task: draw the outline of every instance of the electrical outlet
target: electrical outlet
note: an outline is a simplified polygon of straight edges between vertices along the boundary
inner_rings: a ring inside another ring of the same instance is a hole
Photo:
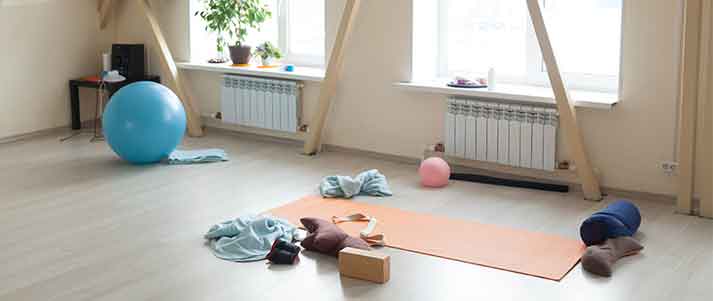
[[[678,166],[679,166],[677,162],[666,161],[662,161],[659,167],[663,170],[664,174],[670,176],[675,175],[678,170]]]

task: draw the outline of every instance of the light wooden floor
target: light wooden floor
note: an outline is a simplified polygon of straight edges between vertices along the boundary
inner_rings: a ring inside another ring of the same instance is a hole
[[[238,264],[217,260],[204,245],[202,234],[214,223],[249,213],[258,213],[316,191],[316,185],[323,176],[337,173],[350,174],[369,168],[378,168],[387,175],[396,194],[394,198],[361,200],[411,210],[468,219],[578,238],[578,224],[586,216],[606,204],[586,202],[575,196],[456,182],[444,190],[424,190],[417,185],[416,167],[348,154],[327,153],[313,159],[298,155],[300,147],[213,133],[205,138],[186,141],[188,147],[224,147],[233,159],[229,163],[198,166],[167,166],[133,167],[118,161],[103,143],[88,143],[86,135],[63,144],[58,142],[59,135],[50,135],[0,147],[0,300],[307,300],[307,295],[317,296],[313,300],[593,300],[713,300],[713,221],[677,215],[671,205],[638,200],[644,216],[641,238],[646,248],[643,254],[620,261],[612,279],[598,278],[586,273],[578,266],[560,283],[487,268],[389,249],[384,251],[392,255],[392,281],[382,286],[339,277],[334,258],[305,253],[299,266],[270,268],[264,263]]]

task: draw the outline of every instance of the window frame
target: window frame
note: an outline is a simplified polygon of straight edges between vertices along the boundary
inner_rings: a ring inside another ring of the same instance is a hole
[[[302,66],[311,67],[324,67],[325,63],[325,56],[301,54],[290,52],[289,38],[290,32],[289,27],[290,17],[289,2],[294,0],[276,0],[277,6],[277,16],[278,22],[278,47],[282,50],[285,55],[284,60],[290,63]],[[326,41],[326,33],[325,38],[321,46],[324,50]],[[325,6],[324,10],[326,11],[326,1],[323,1]],[[326,23],[326,17],[323,13],[323,18],[325,18],[325,25]],[[326,31],[326,26],[322,29]]]
[[[580,73],[569,73],[563,72],[562,74],[569,88],[578,90],[602,92],[613,92],[620,93],[621,89],[622,60],[624,49],[624,29],[626,10],[625,0],[622,0],[621,9],[618,74],[614,76]],[[499,82],[518,85],[540,86],[549,87],[550,81],[544,63],[538,40],[537,40],[532,26],[527,27],[526,43],[527,47],[526,72],[525,76],[510,76],[498,74]],[[446,42],[449,33],[447,23],[449,4],[451,0],[437,0],[437,35],[436,40],[438,41],[437,52],[436,72],[435,77],[440,78],[448,78],[448,46]],[[546,5],[546,0],[540,0],[540,5]],[[527,22],[531,23],[528,16]]]
[[[296,1],[294,0],[274,0],[277,7],[273,10],[273,14],[272,18],[276,19],[278,28],[277,31],[277,47],[284,53],[283,61],[290,64],[308,67],[323,68],[325,65],[326,55],[321,56],[317,55],[309,55],[290,52],[289,43],[289,34],[290,36],[289,23],[290,14],[289,7],[289,1]],[[189,13],[189,35],[196,34],[199,32],[204,33],[203,28],[193,22],[201,22],[193,15],[200,6],[199,0],[190,0]],[[189,36],[189,49],[194,50],[193,40]],[[326,41],[326,33],[325,38],[320,48],[325,49]],[[325,28],[322,29],[326,31],[326,14],[322,14],[322,18],[325,18]],[[193,55],[191,50],[190,60],[197,60]],[[326,12],[326,0],[324,2]]]

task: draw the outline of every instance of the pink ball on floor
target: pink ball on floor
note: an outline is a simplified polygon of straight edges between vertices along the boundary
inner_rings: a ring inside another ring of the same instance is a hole
[[[421,178],[421,184],[426,187],[436,188],[440,188],[444,187],[448,185],[451,172],[450,167],[446,161],[441,158],[436,157],[432,157],[422,161],[421,165],[419,169],[419,174]]]

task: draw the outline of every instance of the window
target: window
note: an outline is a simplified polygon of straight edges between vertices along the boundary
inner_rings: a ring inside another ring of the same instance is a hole
[[[491,67],[496,69],[499,82],[544,86],[550,85],[525,0],[415,0],[414,14],[416,18],[414,25],[414,77],[448,78],[458,75],[470,77],[483,77]],[[619,81],[622,11],[622,0],[541,0],[543,11],[558,62],[570,88],[611,92],[618,91]],[[433,66],[416,66],[429,58],[436,61]],[[428,24],[435,26],[435,30],[427,28]]]
[[[325,0],[262,0],[264,4],[268,6],[272,13],[272,18],[265,22],[259,31],[254,30],[249,33],[246,43],[252,47],[268,40],[280,48],[285,56],[282,61],[289,63],[306,66],[323,66],[325,54]],[[200,0],[191,0],[191,60],[206,60],[216,56],[215,35],[204,30],[203,21],[192,15],[201,8]]]

